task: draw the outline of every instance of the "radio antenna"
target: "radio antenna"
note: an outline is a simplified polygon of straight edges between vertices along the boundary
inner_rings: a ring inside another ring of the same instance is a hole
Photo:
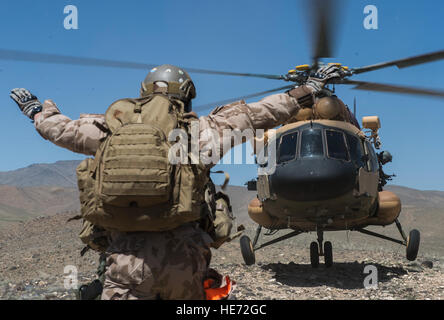
[[[356,118],[356,110],[357,106],[356,97],[354,97],[354,109],[353,113],[355,118]]]

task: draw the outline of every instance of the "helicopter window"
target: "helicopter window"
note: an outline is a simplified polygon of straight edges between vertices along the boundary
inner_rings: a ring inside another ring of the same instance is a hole
[[[292,160],[296,157],[297,146],[298,132],[292,132],[294,133],[287,134],[283,136],[282,136],[279,149],[279,159],[278,163],[281,163]]]
[[[322,131],[318,129],[307,129],[302,132],[301,141],[301,146],[300,157],[310,157],[323,156],[324,152],[323,153]]]
[[[345,142],[344,135],[342,132],[330,130],[326,130],[327,143],[328,155],[331,158],[343,160],[348,161],[349,159],[347,148]]]
[[[379,166],[376,154],[371,143],[368,141],[365,142],[369,161],[368,159],[369,168],[371,172],[377,172],[379,168]]]
[[[350,154],[352,160],[355,165],[359,168],[363,167],[365,168],[366,167],[365,158],[365,153],[363,149],[363,146],[360,139],[355,136],[348,134],[346,134],[347,142],[349,146]]]

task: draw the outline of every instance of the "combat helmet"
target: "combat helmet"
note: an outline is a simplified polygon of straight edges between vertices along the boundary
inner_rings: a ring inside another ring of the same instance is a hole
[[[146,96],[155,93],[161,93],[166,94],[171,97],[183,101],[185,104],[185,112],[191,112],[192,108],[191,100],[196,97],[196,92],[194,84],[186,71],[176,66],[166,64],[153,68],[142,83],[141,96]]]

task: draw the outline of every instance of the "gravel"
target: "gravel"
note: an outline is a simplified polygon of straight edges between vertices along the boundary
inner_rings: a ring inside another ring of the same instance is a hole
[[[311,267],[309,257],[309,245],[316,237],[312,234],[307,234],[259,250],[256,254],[256,265],[245,266],[240,252],[238,239],[213,251],[212,267],[224,275],[229,275],[236,283],[235,289],[230,299],[296,300],[305,299],[327,300],[336,299],[371,300],[387,300],[444,299],[444,265],[442,257],[432,252],[420,252],[417,261],[411,262],[405,259],[403,248],[386,246],[377,241],[373,242],[369,238],[364,244],[356,239],[351,243],[342,238],[325,239],[333,242],[334,266],[327,269],[322,262],[317,270]],[[74,267],[77,272],[78,286],[96,278],[96,270],[98,263],[98,254],[90,251],[80,258],[80,250],[84,247],[77,236],[80,229],[80,222],[65,222],[72,215],[61,214],[49,217],[44,217],[0,231],[0,299],[35,300],[64,300],[75,299],[75,290],[68,285],[76,284],[70,281]],[[364,281],[369,274],[364,273],[365,266],[374,266],[377,271],[377,288],[369,289],[364,288]],[[247,234],[252,234],[255,226],[247,226]],[[262,241],[269,240],[263,236]]]

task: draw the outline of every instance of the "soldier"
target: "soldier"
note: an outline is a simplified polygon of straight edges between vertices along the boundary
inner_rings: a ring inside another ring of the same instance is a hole
[[[211,256],[210,245],[212,240],[204,230],[200,229],[197,222],[191,221],[174,229],[158,232],[112,232],[107,250],[107,267],[102,299],[205,299],[206,295],[203,284],[208,275]],[[219,139],[219,145],[214,145],[215,141],[209,132],[218,132],[221,138],[224,129],[254,130],[261,129],[267,130],[280,125],[294,116],[301,107],[313,104],[314,96],[323,90],[324,86],[330,79],[339,77],[339,68],[335,66],[321,67],[315,76],[309,78],[306,84],[291,90],[286,93],[271,95],[258,102],[247,104],[243,100],[216,109],[207,116],[198,118],[192,113],[191,100],[196,96],[194,85],[189,76],[183,69],[169,65],[163,65],[152,70],[142,84],[141,96],[162,95],[181,101],[185,107],[184,117],[199,123],[199,150],[220,150],[219,158],[223,156],[223,139]],[[34,121],[35,128],[43,138],[71,151],[93,156],[110,133],[104,115],[92,114],[82,114],[78,120],[72,120],[62,114],[54,102],[47,99],[43,104],[26,89],[13,89],[10,97],[16,102],[23,113]],[[208,170],[217,163],[206,164]]]

